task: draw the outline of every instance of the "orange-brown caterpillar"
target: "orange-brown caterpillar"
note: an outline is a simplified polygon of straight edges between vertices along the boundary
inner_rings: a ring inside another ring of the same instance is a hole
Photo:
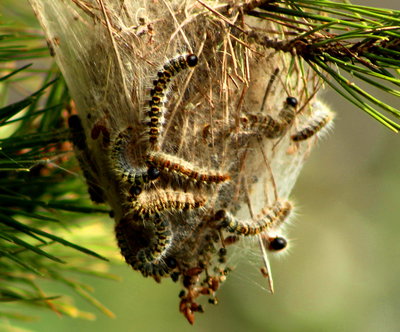
[[[199,185],[206,184],[218,184],[229,180],[230,176],[227,174],[223,174],[219,172],[211,170],[210,171],[203,169],[197,167],[192,165],[188,162],[176,157],[160,152],[150,153],[147,157],[147,162],[148,166],[157,168],[160,172],[169,173],[173,174],[173,176],[177,177],[178,181],[183,179],[188,180],[194,183]]]
[[[269,228],[276,228],[288,217],[292,209],[292,204],[288,201],[282,201],[278,200],[270,207],[263,209],[262,214],[257,220],[247,222],[240,221],[225,210],[221,210],[216,213],[215,219],[219,227],[229,232],[237,234],[237,235],[252,236],[262,233]]]
[[[190,193],[171,191],[173,190],[165,190],[161,191],[157,190],[157,191],[143,193],[127,204],[131,213],[133,213],[143,219],[148,218],[156,214],[160,214],[166,211],[186,211],[199,208],[205,205],[206,200],[203,196]]]

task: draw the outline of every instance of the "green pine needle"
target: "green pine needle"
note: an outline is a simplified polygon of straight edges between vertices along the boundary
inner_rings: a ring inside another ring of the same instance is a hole
[[[0,249],[0,277],[3,283],[0,292],[0,302],[19,302],[50,309],[62,314],[92,319],[93,315],[81,311],[67,304],[57,295],[48,296],[38,285],[36,281],[46,279],[64,283],[67,279],[76,295],[83,297],[107,315],[112,316],[111,312],[95,299],[83,285],[66,275],[74,271],[86,274],[90,266],[85,259],[85,255],[106,261],[105,257],[81,245],[65,239],[60,231],[65,228],[65,224],[59,221],[67,214],[86,215],[110,213],[108,208],[83,205],[81,184],[70,171],[65,172],[58,162],[61,156],[71,155],[72,148],[66,151],[60,151],[60,143],[70,140],[70,132],[60,120],[62,112],[69,103],[69,97],[65,83],[53,66],[46,71],[36,70],[32,64],[20,65],[20,60],[48,56],[48,51],[41,46],[42,36],[27,34],[20,30],[13,33],[0,34],[0,72],[5,74],[0,77]],[[21,86],[26,82],[32,83],[33,78],[38,82],[43,81],[36,90],[19,99],[8,103],[10,92],[15,85]],[[13,313],[7,312],[0,308],[0,317],[10,317],[24,320],[26,317],[17,312]],[[109,274],[93,271],[92,276],[111,278]],[[73,199],[64,195],[69,192],[75,193]],[[26,48],[24,41],[32,45]],[[46,175],[40,174],[44,170]]]

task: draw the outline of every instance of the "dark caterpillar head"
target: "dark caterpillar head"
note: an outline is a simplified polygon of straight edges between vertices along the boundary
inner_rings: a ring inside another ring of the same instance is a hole
[[[193,67],[197,65],[198,63],[198,57],[194,54],[189,54],[188,56],[187,54],[186,60],[187,64],[189,67]]]
[[[278,251],[282,250],[287,247],[287,241],[285,238],[281,237],[274,237],[269,243],[269,247],[267,248],[271,251]]]
[[[298,103],[298,102],[297,98],[293,97],[287,97],[286,102],[289,106],[296,107]]]

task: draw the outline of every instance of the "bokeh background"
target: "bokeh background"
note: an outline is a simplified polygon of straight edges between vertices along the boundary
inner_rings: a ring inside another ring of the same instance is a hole
[[[320,95],[337,113],[334,132],[320,142],[306,163],[293,193],[297,207],[297,216],[290,232],[292,244],[289,254],[272,260],[276,294],[271,295],[265,291],[265,281],[254,264],[247,264],[242,260],[218,294],[220,305],[205,305],[206,314],[197,314],[196,324],[192,328],[178,311],[178,298],[179,286],[167,280],[159,284],[142,277],[123,264],[112,266],[110,271],[122,277],[122,281],[106,281],[89,278],[83,281],[90,282],[96,290],[95,295],[116,314],[116,319],[111,319],[98,312],[96,321],[89,321],[60,317],[53,313],[26,309],[26,313],[40,315],[40,321],[25,323],[12,321],[10,325],[18,331],[57,332],[160,331],[239,331],[400,331],[400,152],[400,137],[384,127],[331,91],[326,90]],[[26,17],[32,17],[27,1],[20,0],[14,9],[11,0],[1,8],[5,17],[17,20],[21,18],[21,8],[26,7]],[[399,0],[387,0],[375,1],[359,0],[352,3],[400,9]],[[78,306],[89,311],[95,310],[82,300],[77,299]],[[385,100],[399,109],[399,100],[385,96]],[[106,223],[112,237],[112,222],[107,217],[102,222]],[[54,294],[65,289],[53,288]]]

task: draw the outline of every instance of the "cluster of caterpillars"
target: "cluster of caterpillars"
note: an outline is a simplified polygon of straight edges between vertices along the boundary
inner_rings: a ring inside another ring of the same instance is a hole
[[[163,277],[169,276],[176,282],[180,277],[186,290],[181,293],[180,310],[191,324],[194,320],[194,313],[204,310],[195,300],[200,295],[209,295],[211,303],[216,303],[215,293],[228,272],[229,268],[220,268],[226,261],[227,246],[234,243],[242,236],[260,236],[270,251],[278,251],[287,247],[287,240],[282,236],[276,234],[288,218],[292,209],[292,203],[287,200],[278,199],[266,208],[253,220],[244,221],[238,219],[227,210],[214,211],[208,208],[209,201],[224,183],[231,181],[231,174],[198,167],[190,162],[164,152],[160,143],[166,119],[166,103],[171,84],[175,76],[181,72],[196,67],[199,61],[195,54],[183,54],[168,60],[158,72],[149,95],[149,100],[143,115],[143,148],[139,156],[132,154],[132,144],[136,138],[134,128],[128,126],[111,139],[109,150],[110,165],[124,197],[124,216],[116,224],[115,231],[118,244],[126,262],[145,276],[149,276],[158,281]],[[269,115],[248,115],[248,126],[259,135],[269,139],[281,138],[292,127],[296,117],[297,98],[287,97],[281,110],[276,117]],[[174,232],[174,218],[182,222],[185,218],[198,220],[198,239],[187,240],[185,250],[191,250],[190,245],[197,248],[192,250],[202,256],[196,261],[182,262],[177,247],[179,237]],[[297,132],[290,137],[293,142],[303,141],[315,135],[329,124],[333,116],[331,112],[322,109]],[[217,263],[213,265],[213,256],[217,256]],[[204,271],[206,276],[203,280],[199,277]]]

